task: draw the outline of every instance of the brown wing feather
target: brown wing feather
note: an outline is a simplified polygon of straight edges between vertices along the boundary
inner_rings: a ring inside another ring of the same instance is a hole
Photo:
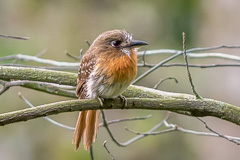
[[[77,150],[81,141],[82,136],[84,141],[86,144],[86,141],[93,141],[96,138],[94,137],[97,131],[96,123],[98,123],[98,114],[95,113],[95,111],[81,111],[79,114],[78,119],[76,124],[76,128],[73,137],[73,142],[75,145],[75,149]],[[86,82],[89,76],[93,70],[95,65],[95,59],[93,54],[86,53],[83,57],[81,61],[80,66],[78,73],[77,85],[76,90],[76,96],[80,97],[79,98],[79,99],[83,99],[87,98],[86,95],[87,88],[86,87]],[[91,121],[87,120],[90,118],[87,118],[89,114],[90,114],[93,119],[95,119],[95,121]],[[93,131],[90,131],[91,133],[84,134],[84,132],[91,130],[94,129]],[[89,144],[89,142],[87,147],[85,144],[85,149],[89,148]],[[94,113],[96,114],[92,114],[92,112]],[[92,142],[90,144],[91,145]]]
[[[76,91],[76,96],[77,96],[81,99],[85,99],[86,93],[86,82],[93,70],[96,62],[95,63],[95,58],[94,54],[88,53],[86,53],[82,58],[81,62],[80,63],[80,67],[78,71],[78,75]]]

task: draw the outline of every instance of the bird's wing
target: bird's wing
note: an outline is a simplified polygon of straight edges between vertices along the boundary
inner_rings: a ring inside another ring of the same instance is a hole
[[[88,79],[90,75],[94,69],[95,64],[96,62],[95,55],[93,54],[85,54],[82,58],[82,59],[80,63],[80,67],[78,72],[78,76],[76,90],[76,96],[82,99],[86,98],[86,94],[87,90],[86,86],[86,82]]]

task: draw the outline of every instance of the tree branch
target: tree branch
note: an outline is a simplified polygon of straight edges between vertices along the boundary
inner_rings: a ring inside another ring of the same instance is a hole
[[[55,71],[43,69],[31,68],[20,67],[4,66],[0,66],[0,79],[9,81],[10,80],[12,79],[17,80],[22,80],[39,81],[44,82],[55,83],[65,85],[77,86],[76,85],[77,74],[72,73],[68,72],[59,71]]]
[[[8,38],[22,40],[28,40],[30,38],[28,37],[22,37],[16,36],[4,35],[0,34],[0,37]]]
[[[186,115],[199,117],[206,116],[211,116],[220,118],[236,124],[240,126],[240,108],[226,103],[210,99],[203,98],[202,100],[195,99],[195,96],[186,94],[178,93],[173,93],[156,90],[144,87],[136,86],[131,85],[123,94],[126,97],[138,97],[134,98],[128,99],[128,104],[124,109],[139,109],[162,110],[167,110],[175,112]],[[35,118],[65,112],[78,111],[83,110],[100,109],[98,100],[76,100],[74,101],[66,101],[43,105],[35,108],[27,109],[8,113],[0,114],[0,125],[3,125],[16,122],[24,121]],[[39,81],[60,84],[72,86],[76,86],[77,74],[66,72],[46,70],[44,69],[29,68],[19,67],[12,67],[0,66],[0,79],[7,80],[24,80]],[[102,109],[121,109],[122,105],[120,101],[114,100],[107,100],[106,106]],[[32,86],[26,86],[30,88]]]
[[[231,55],[223,53],[195,53],[193,52],[206,51],[220,49],[225,48],[229,49],[240,48],[240,46],[238,45],[220,45],[218,46],[207,47],[199,48],[194,48],[186,50],[186,52],[190,58],[218,58],[236,61],[240,62],[240,58],[239,56]],[[17,60],[32,61],[43,64],[50,64],[48,65],[59,66],[57,67],[52,67],[55,69],[59,69],[58,67],[65,69],[75,69],[75,67],[79,68],[79,63],[71,62],[62,62],[48,59],[40,58],[37,56],[33,56],[21,54],[16,54],[14,55],[7,56],[3,57],[0,57],[0,61],[11,60]],[[145,64],[145,57],[146,55],[165,54],[181,54],[184,52],[180,50],[170,49],[160,49],[158,50],[152,50],[142,51],[138,52],[138,56],[143,56],[143,61]],[[6,38],[10,38],[23,39],[27,37],[16,37],[12,36],[0,35],[1,36]],[[80,57],[75,57],[71,55],[68,52],[67,56],[71,56],[70,57],[76,59],[78,59],[82,56],[80,55]],[[82,53],[82,50],[80,50],[80,54]],[[87,40],[86,43],[90,44]],[[161,64],[159,67],[162,66]]]
[[[196,117],[211,116],[223,119],[236,124],[240,126],[240,108],[226,103],[210,99],[203,98],[202,100],[193,98],[192,99],[193,95],[188,95],[178,94],[179,98],[176,98],[177,94],[174,95],[176,96],[158,95],[163,97],[161,98],[127,98],[127,105],[124,109],[137,109],[160,110],[166,110]],[[72,100],[59,102],[38,106],[34,108],[29,108],[21,110],[0,114],[0,126],[12,123],[24,121],[37,118],[65,112],[69,112],[87,110],[92,110],[101,109],[100,105],[98,100],[84,99],[86,100]],[[111,100],[105,100],[103,109],[122,109],[122,104],[120,99],[113,99]]]

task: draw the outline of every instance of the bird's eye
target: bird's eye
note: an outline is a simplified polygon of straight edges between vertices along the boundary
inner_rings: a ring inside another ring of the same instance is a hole
[[[122,42],[118,40],[116,41],[112,41],[111,44],[113,47],[119,47],[121,43]]]

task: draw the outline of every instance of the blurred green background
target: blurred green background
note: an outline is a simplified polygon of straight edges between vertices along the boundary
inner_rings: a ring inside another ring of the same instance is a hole
[[[240,1],[236,0],[227,1],[211,0],[213,1],[204,0],[200,1],[188,0],[171,1],[167,0],[133,0],[129,1],[91,0],[53,0],[49,1],[25,0],[14,0],[6,1],[0,0],[0,34],[31,37],[28,41],[0,38],[0,57],[20,53],[30,55],[35,55],[45,49],[49,49],[42,57],[56,60],[74,62],[64,54],[65,49],[77,57],[81,48],[85,51],[88,47],[84,40],[92,42],[97,35],[104,31],[112,29],[125,29],[133,34],[135,38],[147,41],[150,45],[143,49],[182,49],[182,32],[186,32],[188,48],[227,44],[231,45],[240,44],[240,23],[239,19],[240,9]],[[237,159],[240,155],[239,146],[220,138],[204,137],[177,132],[156,136],[151,136],[134,143],[126,148],[117,147],[110,139],[104,128],[100,128],[97,141],[94,145],[94,154],[96,159],[111,159],[101,144],[108,139],[107,146],[116,159],[133,160],[160,159],[177,160],[208,160]],[[40,118],[26,122],[8,125],[0,128],[0,160],[43,160],[90,159],[89,153],[80,148],[76,153],[71,143],[73,132],[53,125],[41,118]],[[191,70],[195,86],[201,96],[223,101],[240,106],[239,96],[240,86],[240,68],[232,68],[220,68],[202,69],[192,68]],[[118,110],[105,111],[108,120],[153,114],[153,118],[143,121],[120,123],[110,127],[116,138],[123,142],[135,136],[124,130],[125,126],[136,131],[143,132],[148,130],[163,119],[166,114],[166,111],[130,110],[126,111]],[[32,104],[37,105],[69,99],[64,97],[54,96],[22,88],[16,87],[9,90],[0,96],[0,113],[26,108],[27,106],[17,95],[19,90]],[[165,82],[158,88],[165,91],[191,93],[185,67],[172,67],[159,69],[137,84],[152,88],[161,78],[174,77],[178,79],[179,85],[170,80]],[[237,126],[225,121],[214,118],[204,118],[210,126],[221,133],[240,137],[240,130]],[[207,131],[201,123],[194,118],[176,114],[172,114],[170,122],[181,126],[185,128],[200,131]],[[75,125],[78,113],[66,113],[50,117],[69,126]],[[201,64],[210,63],[234,63],[217,59],[190,59],[189,62]],[[156,55],[145,58],[150,63],[156,63],[164,59],[168,55]],[[240,51],[236,49],[228,50],[224,49],[216,51],[239,56]],[[182,56],[172,62],[184,62]],[[140,68],[139,75],[148,69]],[[24,64],[37,65],[28,62]]]

